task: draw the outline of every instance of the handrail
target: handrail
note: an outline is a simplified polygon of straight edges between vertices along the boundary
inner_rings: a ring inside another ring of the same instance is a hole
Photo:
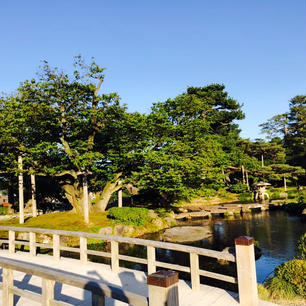
[[[234,255],[218,251],[179,244],[166,242],[156,241],[144,239],[119,236],[90,233],[74,231],[69,231],[46,229],[26,227],[20,227],[0,226],[0,231],[7,231],[30,232],[42,234],[56,234],[62,236],[79,237],[99,239],[103,240],[120,242],[121,243],[127,243],[139,245],[150,246],[157,248],[167,249],[171,250],[180,251],[188,253],[195,253],[199,255],[220,259],[228,261],[235,262],[236,260]]]
[[[103,298],[106,296],[129,304],[129,305],[142,306],[147,306],[149,305],[147,297],[124,290],[122,288],[109,285],[106,284],[93,278],[81,275],[35,264],[23,262],[18,260],[3,258],[0,257],[0,266],[4,269],[9,270],[13,270],[22,272],[40,277],[44,280],[54,281],[87,290],[92,292],[92,294]],[[14,286],[11,278],[11,283],[9,286],[8,291],[29,297],[34,300],[38,300],[37,294],[24,291]],[[59,302],[61,301],[55,301],[53,296],[49,296],[49,303]],[[53,286],[47,289],[53,292],[55,286]],[[3,278],[3,283],[7,282],[6,275]],[[6,286],[2,285],[3,289]],[[43,291],[42,296],[45,295]]]
[[[119,269],[120,260],[124,260],[143,264],[147,265],[147,270],[149,274],[156,272],[156,267],[158,267],[190,273],[192,286],[192,290],[199,290],[200,284],[200,275],[236,284],[238,280],[234,277],[200,269],[199,264],[199,256],[211,257],[228,261],[236,262],[235,256],[218,251],[178,244],[165,242],[155,241],[143,239],[118,236],[80,232],[24,227],[20,227],[0,226],[0,231],[8,231],[9,235],[8,239],[9,247],[9,252],[14,253],[16,244],[25,245],[29,245],[31,255],[35,256],[37,247],[53,248],[53,256],[55,260],[60,260],[60,251],[65,250],[80,253],[80,260],[82,264],[86,264],[88,260],[88,255],[95,255],[111,259],[111,268],[113,272],[118,273]],[[186,266],[177,264],[172,264],[156,260],[156,248],[159,248],[184,252],[189,254],[190,261],[190,265]],[[146,246],[147,250],[147,258],[141,258],[119,254],[119,243],[125,243]],[[101,240],[110,241],[111,248],[110,252],[87,250],[87,238],[93,238]],[[60,245],[60,236],[79,237],[81,246],[72,248]],[[36,238],[36,234],[45,234],[53,236],[52,244],[37,243]],[[15,239],[15,232],[24,232],[29,233],[29,242],[19,241]]]

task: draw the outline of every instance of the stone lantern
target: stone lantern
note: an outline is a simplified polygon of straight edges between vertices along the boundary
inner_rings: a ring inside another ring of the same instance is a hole
[[[268,195],[266,187],[271,185],[270,183],[262,182],[258,182],[253,185],[254,187],[254,199],[255,201],[259,199],[260,201],[264,201],[265,199],[265,195],[269,200],[269,195]]]

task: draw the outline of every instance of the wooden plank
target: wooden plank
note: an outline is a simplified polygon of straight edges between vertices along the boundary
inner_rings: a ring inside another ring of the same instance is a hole
[[[72,304],[70,304],[66,302],[55,300],[51,300],[50,302],[51,306],[75,306]]]
[[[91,250],[87,250],[87,254],[89,255],[93,255],[103,257],[111,258],[111,253],[100,251]]]
[[[119,271],[119,245],[117,241],[113,241],[112,239],[111,244],[111,268],[114,273],[118,273]]]
[[[147,246],[147,270],[149,275],[156,272],[156,252],[155,248],[151,246]]]
[[[42,280],[42,296],[41,303],[42,301],[42,306],[50,306],[52,305],[52,301],[54,298],[54,286],[55,282],[56,281],[44,278]]]
[[[29,244],[30,246],[30,255],[32,256],[36,256],[36,233],[30,232],[29,238],[30,240]]]
[[[199,255],[221,259],[233,262],[237,261],[236,260],[234,255],[225,253],[218,251],[195,247],[191,246],[172,243],[134,238],[118,236],[89,233],[66,231],[55,230],[41,229],[21,227],[16,227],[0,226],[0,231],[11,230],[21,232],[31,232],[47,234],[55,234],[63,236],[80,237],[92,238],[109,241],[115,241],[121,243],[126,243],[139,245],[150,246],[157,248],[161,248],[189,253],[196,253]]]
[[[9,253],[14,253],[15,251],[15,231],[11,230],[9,230]]]
[[[58,261],[60,260],[60,235],[56,234],[53,234],[53,258]]]
[[[119,254],[118,257],[121,261],[122,260],[138,263],[145,264],[147,264],[147,259],[136,257],[135,257],[124,255]]]
[[[53,249],[53,245],[52,244],[40,243],[36,243],[36,247],[44,248],[49,249]]]
[[[9,267],[3,267],[2,272],[3,287],[2,290],[2,306],[13,306],[13,295],[11,291],[10,290],[13,286],[13,270]]]
[[[42,296],[39,294],[26,290],[21,289],[14,286],[15,287],[10,288],[10,291],[11,293],[21,297],[23,297],[27,299],[32,300],[36,302],[41,303],[42,299]]]
[[[83,237],[80,237],[80,251],[79,249],[80,255],[80,260],[83,265],[87,264],[87,238]]]
[[[148,301],[146,297],[124,290],[120,287],[111,286],[104,283],[96,279],[81,275],[52,268],[34,264],[24,262],[7,258],[0,258],[0,266],[8,269],[12,269],[29,274],[35,275],[49,280],[53,280],[65,284],[94,292],[95,294],[99,294],[103,293],[105,296],[136,306],[148,306]]]
[[[60,246],[60,250],[67,251],[71,252],[80,253],[80,249],[75,247]]]
[[[200,289],[200,284],[199,265],[199,258],[198,254],[194,253],[190,253],[190,266],[191,276],[192,290],[197,291],[201,290]]]
[[[208,271],[203,270],[199,270],[199,274],[206,277],[217,279],[223,281],[232,283],[236,284],[237,282],[237,278],[234,277],[221,274]]]
[[[169,269],[174,270],[185,272],[191,273],[190,272],[190,267],[178,265],[177,264],[163,263],[165,262],[156,261],[156,266],[159,267],[165,268]]]

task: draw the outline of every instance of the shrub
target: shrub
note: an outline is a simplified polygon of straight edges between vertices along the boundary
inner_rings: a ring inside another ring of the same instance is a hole
[[[229,191],[235,193],[243,193],[248,191],[248,189],[247,185],[244,184],[239,182],[239,183],[232,185],[229,187]]]
[[[306,204],[306,190],[301,190],[303,191],[299,191],[297,198],[298,198],[298,203],[301,204]]]
[[[108,217],[113,219],[118,222],[120,222],[127,225],[142,226],[146,224],[150,221],[149,212],[149,210],[145,208],[127,207],[114,207],[110,209],[108,213]]]
[[[249,192],[245,192],[240,194],[239,195],[238,197],[239,201],[244,202],[251,202],[253,198],[253,194]]]
[[[302,235],[298,242],[297,246],[297,250],[300,256],[300,258],[306,260],[306,233],[303,235]]]
[[[267,288],[271,290],[272,294],[279,295],[287,298],[295,294],[306,298],[306,261],[299,259],[295,259],[284,263],[275,268],[274,273],[276,275],[267,282]]]

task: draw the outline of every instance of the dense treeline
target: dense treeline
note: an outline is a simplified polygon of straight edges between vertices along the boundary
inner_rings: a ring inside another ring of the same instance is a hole
[[[39,177],[52,178],[61,188],[62,194],[70,203],[76,212],[82,213],[83,191],[83,179],[88,178],[90,192],[94,195],[95,205],[90,206],[92,210],[103,211],[114,193],[128,183],[137,187],[141,195],[160,204],[164,204],[197,196],[207,196],[212,191],[235,184],[241,180],[241,171],[236,171],[243,166],[247,171],[251,181],[267,178],[277,182],[286,177],[296,181],[305,174],[301,167],[305,168],[305,96],[298,96],[290,102],[290,113],[274,117],[261,127],[272,137],[269,142],[258,140],[254,142],[240,138],[237,121],[244,118],[240,103],[227,95],[224,85],[214,84],[203,87],[188,87],[187,91],[176,97],[153,105],[149,114],[131,113],[121,101],[117,93],[104,94],[99,92],[103,89],[104,70],[94,62],[86,66],[81,57],[76,57],[74,65],[75,69],[71,76],[56,68],[52,69],[46,61],[37,78],[22,83],[15,94],[2,96],[0,100],[0,165],[2,173],[11,184],[18,172],[17,157],[23,156],[23,173],[28,174],[35,174]],[[283,132],[283,137],[276,137]]]

